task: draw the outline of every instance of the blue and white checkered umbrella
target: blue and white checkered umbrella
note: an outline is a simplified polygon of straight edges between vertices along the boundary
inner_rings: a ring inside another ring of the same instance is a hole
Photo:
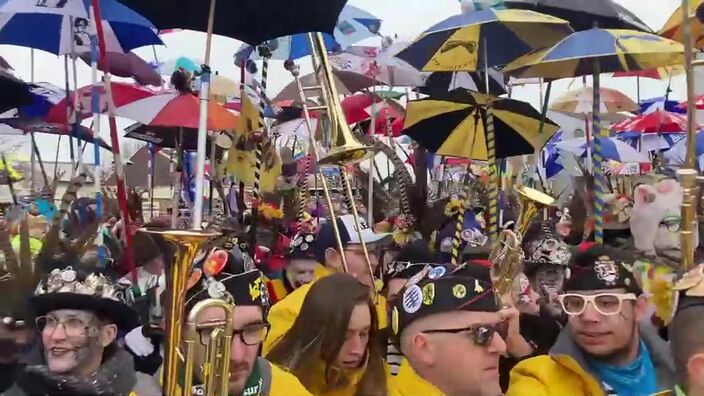
[[[647,153],[641,153],[626,143],[615,138],[596,138],[600,140],[603,158],[606,159],[624,163],[643,162],[649,162],[650,160]],[[581,157],[586,156],[587,144],[586,138],[576,138],[555,143],[555,147],[564,152],[569,152]],[[592,144],[597,143],[592,141]]]
[[[46,51],[57,55],[90,52],[90,36],[88,7],[91,0],[0,0],[0,44],[17,45]],[[118,52],[125,53],[142,46],[164,44],[157,34],[154,26],[145,18],[114,0],[101,0],[102,24],[105,32],[106,48],[107,52]]]
[[[338,22],[334,32],[334,37],[324,33],[325,46],[330,52],[338,48],[343,49],[368,38],[377,36],[382,22],[379,18],[363,10],[348,4],[343,9],[338,18]],[[272,51],[272,59],[285,60],[295,60],[310,55],[310,47],[307,34],[296,34],[267,41]],[[244,44],[235,55],[235,64],[240,64],[243,59],[260,60],[259,56],[254,47]]]

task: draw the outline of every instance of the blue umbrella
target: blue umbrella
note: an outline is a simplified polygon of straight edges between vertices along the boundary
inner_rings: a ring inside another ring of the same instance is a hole
[[[626,143],[615,138],[596,138],[594,144],[601,143],[601,154],[604,159],[626,163],[637,162],[649,162],[649,158],[647,153],[642,153],[633,148]],[[570,152],[581,157],[586,156],[587,146],[586,138],[575,138],[577,139],[564,140],[555,144],[558,150]]]
[[[309,42],[307,33],[305,34],[296,34],[291,36],[287,36],[270,40],[267,42],[272,52],[272,59],[285,60],[294,60],[311,55]],[[261,59],[254,47],[243,44],[235,55],[235,63],[239,65],[243,60],[252,59]],[[334,52],[341,47],[330,34],[323,34],[326,47],[330,52]]]
[[[88,8],[89,0],[81,0],[84,13],[76,11],[68,15],[58,13],[50,7],[22,7],[14,0],[0,0],[0,44],[14,45],[38,49],[59,55],[90,52],[90,37]],[[146,19],[114,0],[101,0],[102,22],[105,34],[107,52],[117,52],[126,53],[133,49],[149,45],[159,45],[164,44],[156,33],[155,27]],[[53,0],[46,3],[60,3],[64,0]],[[68,0],[67,5],[76,3]],[[37,0],[38,4],[44,0]]]
[[[679,102],[674,100],[666,100],[666,97],[657,97],[653,98],[645,99],[640,101],[640,114],[646,114],[658,110],[664,110],[670,112],[681,114],[686,114],[686,108],[679,107]]]

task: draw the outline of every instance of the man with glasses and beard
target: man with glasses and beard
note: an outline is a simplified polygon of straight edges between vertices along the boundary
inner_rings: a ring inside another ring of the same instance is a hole
[[[674,366],[666,343],[657,335],[652,327],[638,325],[646,316],[648,303],[633,275],[625,264],[604,248],[596,246],[574,255],[567,270],[564,291],[559,297],[562,308],[568,316],[568,324],[563,330],[548,355],[540,356],[522,361],[512,371],[507,396],[598,396],[607,395],[630,396],[648,396],[671,388],[674,376]]]
[[[62,270],[55,269],[39,285],[29,303],[36,316],[36,327],[40,334],[41,344],[31,352],[27,359],[27,364],[18,375],[15,385],[4,394],[8,396],[39,395],[75,395],[148,396],[160,394],[162,390],[150,376],[135,372],[132,355],[119,347],[116,342],[118,330],[128,331],[137,326],[136,314],[131,308],[131,284],[122,282],[114,283],[103,275],[95,274],[85,276],[69,267]]]
[[[508,331],[508,323],[503,317],[491,284],[479,279],[447,271],[436,271],[428,267],[409,279],[392,308],[390,321],[392,330],[399,343],[401,351],[419,376],[434,385],[447,396],[498,396],[502,394],[499,382],[499,356],[507,351],[504,339]]]
[[[256,270],[236,274],[222,272],[205,275],[201,272],[201,278],[195,286],[190,289],[187,295],[186,310],[190,311],[197,302],[211,298],[221,299],[234,304],[233,324],[234,328],[231,347],[230,366],[229,396],[273,396],[282,395],[311,396],[295,376],[271,364],[259,355],[260,348],[268,333],[269,327],[266,316],[269,305],[269,300],[262,273]],[[211,329],[201,329],[200,342],[196,342],[195,383],[202,384],[202,372],[206,356],[206,348]],[[198,317],[198,323],[219,322],[226,320],[223,309],[212,307],[202,311]],[[192,394],[203,394],[203,385],[195,385]]]

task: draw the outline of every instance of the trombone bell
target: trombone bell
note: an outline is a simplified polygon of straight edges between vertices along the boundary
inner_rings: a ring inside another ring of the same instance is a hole
[[[335,144],[318,162],[321,165],[344,165],[357,163],[369,158],[373,157],[376,153],[373,147],[363,145],[355,139],[348,125],[346,123],[339,125],[336,135]]]

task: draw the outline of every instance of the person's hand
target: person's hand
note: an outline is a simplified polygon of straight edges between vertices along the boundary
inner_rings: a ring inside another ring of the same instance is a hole
[[[520,333],[520,314],[518,309],[514,306],[511,295],[506,295],[501,297],[503,303],[502,308],[498,313],[502,320],[508,321],[508,334],[505,340],[508,355],[518,358],[527,356],[533,353],[533,348]]]

